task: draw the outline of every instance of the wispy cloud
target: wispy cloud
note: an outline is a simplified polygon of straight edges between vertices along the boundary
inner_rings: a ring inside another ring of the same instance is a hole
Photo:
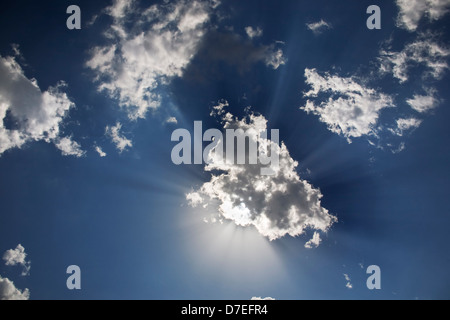
[[[312,23],[306,24],[307,28],[317,35],[320,34],[326,30],[328,30],[332,28],[332,25],[322,19],[320,21]]]
[[[123,136],[122,132],[121,134],[122,124],[118,121],[116,125],[112,127],[108,126],[106,128],[106,134],[111,138],[117,149],[121,154],[123,152],[128,148],[134,147],[132,141]]]

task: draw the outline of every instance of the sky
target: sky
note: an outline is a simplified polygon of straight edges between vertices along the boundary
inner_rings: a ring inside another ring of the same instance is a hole
[[[160,0],[39,1],[19,0],[1,3],[0,17],[0,299],[47,300],[109,299],[120,300],[246,300],[269,297],[277,300],[344,299],[430,300],[450,298],[450,234],[450,203],[447,198],[450,185],[449,69],[450,47],[450,0],[339,1],[273,0]],[[177,165],[173,160],[177,129],[197,137],[194,123],[202,121],[202,129],[279,131],[279,144],[268,138],[261,140],[281,162],[269,175],[262,174],[263,164],[220,163],[210,152],[210,163]],[[81,290],[67,289],[68,267],[75,265],[81,269]],[[381,290],[368,290],[369,266],[378,266],[381,272]],[[374,4],[380,8],[381,29],[369,29],[367,8]],[[69,5],[80,7],[81,29],[68,29]]]

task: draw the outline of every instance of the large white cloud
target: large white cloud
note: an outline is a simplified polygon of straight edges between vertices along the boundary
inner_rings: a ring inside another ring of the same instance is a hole
[[[18,266],[16,265],[22,266],[23,270],[22,272],[22,276],[25,276],[29,275],[31,267],[31,262],[26,260],[27,256],[27,253],[26,255],[25,248],[20,244],[15,248],[17,249],[11,249],[6,251],[3,256],[3,260],[5,261],[6,266]]]
[[[393,107],[393,99],[388,95],[381,93],[374,89],[367,87],[355,77],[342,77],[325,73],[322,75],[315,69],[305,69],[306,83],[311,86],[311,90],[305,93],[305,97],[308,98],[306,105],[300,109],[308,113],[316,115],[320,117],[320,121],[328,125],[329,130],[345,137],[351,142],[351,139],[369,135],[376,135],[376,127],[380,114],[383,109]],[[321,99],[320,97],[325,94],[327,98]]]
[[[74,105],[63,91],[66,85],[63,81],[53,87],[51,87],[46,91],[42,92],[35,79],[28,79],[25,75],[23,70],[14,57],[0,57],[0,155],[6,151],[15,148],[19,148],[29,141],[43,141],[55,143],[61,149],[62,143],[70,139],[60,137],[61,133],[61,126],[69,111]],[[67,152],[66,154],[80,156],[84,153],[80,150],[77,152]],[[74,141],[71,146],[75,146]]]
[[[189,63],[195,54],[198,46],[206,31],[205,25],[209,20],[211,11],[217,4],[211,1],[202,0],[170,2],[163,5],[154,5],[145,9],[138,9],[137,1],[115,0],[112,6],[107,9],[106,13],[113,17],[114,23],[107,36],[112,39],[109,45],[93,49],[91,59],[87,62],[87,66],[96,72],[99,85],[99,90],[108,92],[111,96],[118,99],[122,107],[126,108],[130,119],[134,120],[145,117],[148,111],[159,107],[161,98],[158,89],[161,85],[167,84],[170,79],[182,75],[184,69]]]
[[[29,300],[30,296],[30,292],[28,288],[22,291],[16,288],[13,282],[8,279],[1,276],[0,277],[0,300]]]
[[[398,18],[398,25],[410,31],[414,31],[417,29],[422,18],[427,17],[431,21],[435,21],[440,19],[450,11],[450,0],[397,0],[397,5],[400,11]]]
[[[253,226],[264,236],[271,240],[275,240],[288,235],[294,237],[302,235],[308,230],[327,232],[337,220],[329,211],[321,206],[322,193],[309,183],[301,179],[296,170],[298,164],[290,155],[284,143],[275,147],[273,142],[263,139],[260,144],[266,147],[272,144],[275,154],[280,158],[279,167],[272,168],[274,174],[267,176],[261,175],[261,164],[253,165],[248,164],[242,165],[230,164],[219,160],[213,156],[209,159],[211,163],[205,167],[205,171],[211,172],[211,180],[205,184],[199,189],[188,194],[187,198],[193,207],[200,207],[217,212],[217,216],[210,220],[214,221],[232,220],[237,226],[248,227]],[[250,114],[248,118],[239,120],[223,109],[228,103],[224,103],[215,108],[213,114],[220,115],[224,129],[241,129],[245,131],[254,130],[261,133],[267,129],[267,120],[261,115]]]

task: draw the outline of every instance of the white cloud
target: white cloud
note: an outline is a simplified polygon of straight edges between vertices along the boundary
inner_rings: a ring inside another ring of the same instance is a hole
[[[353,289],[353,284],[352,286],[351,280],[349,276],[350,275],[344,274],[345,279],[347,283],[346,286],[346,288],[351,289]]]
[[[31,262],[26,260],[27,255],[23,246],[19,244],[16,248],[17,249],[11,249],[6,251],[3,256],[3,260],[5,261],[6,266],[22,266],[23,270],[22,272],[22,276],[28,276],[30,272],[31,266]]]
[[[252,299],[250,300],[255,301],[275,301],[276,299],[269,297],[264,298],[260,297],[252,297]]]
[[[316,248],[319,247],[322,241],[319,233],[317,232],[315,232],[312,239],[305,244],[305,248],[310,249]]]
[[[167,124],[178,124],[178,120],[174,117],[169,117],[166,121]]]
[[[277,70],[280,66],[285,65],[287,60],[286,59],[282,50],[281,49],[277,49],[279,50],[274,51],[266,56],[266,65],[271,67],[275,70]]]
[[[444,73],[449,67],[447,60],[450,56],[450,49],[441,45],[434,39],[435,37],[431,34],[425,34],[420,36],[417,40],[407,45],[402,51],[398,52],[387,50],[381,50],[379,60],[381,64],[380,69],[382,73],[392,73],[394,77],[398,79],[400,83],[404,83],[408,81],[410,77],[410,73],[411,69],[419,67],[425,68],[426,71],[422,72],[424,78],[440,79]]]
[[[63,156],[70,156],[81,157],[85,155],[85,152],[82,150],[80,145],[76,142],[72,140],[73,139],[68,137],[65,137],[58,139],[55,141],[55,145],[58,149],[62,151]]]
[[[426,113],[436,108],[439,103],[439,101],[435,96],[435,95],[434,91],[430,91],[428,95],[425,96],[421,95],[414,95],[412,99],[408,99],[406,102],[411,106],[411,108],[420,113]]]
[[[249,38],[252,39],[261,37],[263,34],[263,30],[259,27],[256,28],[256,29],[250,26],[249,26],[245,28],[245,30]]]
[[[312,31],[316,35],[321,33],[324,31],[332,28],[331,24],[328,23],[322,19],[318,22],[317,22],[306,24],[307,28]]]
[[[210,154],[210,164],[205,167],[205,171],[211,172],[211,180],[203,185],[200,189],[187,195],[187,199],[194,208],[200,206],[217,209],[217,217],[216,221],[229,220],[242,227],[255,227],[259,233],[272,241],[288,235],[294,237],[302,235],[306,230],[317,230],[325,232],[338,220],[321,206],[322,193],[307,182],[301,179],[296,170],[298,164],[290,155],[283,142],[280,146],[268,140],[262,139],[260,146],[274,147],[274,151],[280,160],[279,166],[272,169],[274,174],[269,176],[261,175],[261,164],[253,165],[232,165],[219,160]],[[252,130],[263,133],[267,128],[267,121],[263,115],[250,114],[248,118],[240,120],[223,110],[227,103],[222,103],[220,107],[214,108],[214,114],[220,116],[224,129],[241,129],[245,131]]]
[[[419,24],[423,17],[427,17],[430,21],[430,22],[435,21],[440,19],[450,11],[450,0],[396,0],[398,8],[399,6],[398,26],[406,29],[410,31],[414,31],[418,28]]]
[[[329,130],[345,137],[351,142],[351,139],[369,135],[376,135],[376,127],[380,114],[383,109],[393,107],[393,99],[388,95],[381,93],[362,84],[354,77],[344,78],[326,73],[322,76],[318,73],[316,69],[305,69],[306,82],[310,85],[312,89],[304,95],[308,98],[306,105],[300,109],[308,113],[316,115],[320,117],[320,121],[327,124]],[[319,96],[327,94],[327,99],[320,101]]]
[[[99,155],[101,158],[102,156],[102,158],[107,156],[107,155],[98,145],[97,147],[96,145],[95,150]]]
[[[20,148],[29,141],[44,141],[57,144],[60,142],[60,128],[69,111],[74,105],[63,91],[66,85],[63,81],[43,92],[41,91],[35,79],[28,79],[25,75],[23,70],[13,57],[2,58],[0,55],[0,155],[6,151],[15,148]]]
[[[30,296],[30,292],[28,288],[22,291],[16,288],[13,282],[8,279],[1,276],[0,277],[0,300],[29,300]]]
[[[154,5],[146,9],[137,9],[136,1],[115,0],[113,5],[106,12],[114,18],[114,25],[108,35],[112,40],[110,45],[96,48],[92,51],[92,57],[87,63],[88,67],[95,71],[99,85],[98,89],[109,93],[111,97],[117,98],[121,106],[128,111],[129,118],[134,120],[145,117],[149,110],[156,109],[160,106],[161,97],[158,89],[169,83],[172,78],[182,76],[185,68],[196,53],[199,45],[206,31],[206,26],[212,9],[216,7],[217,3],[204,0],[182,0],[161,5]]]
[[[106,133],[112,140],[112,141],[116,146],[116,147],[119,151],[121,153],[127,149],[133,147],[133,145],[132,141],[123,136],[120,131],[121,131],[122,125],[120,122],[117,122],[116,126],[112,127],[108,126],[106,128]]]
[[[403,131],[413,129],[411,128],[416,128],[420,127],[422,121],[414,118],[409,118],[411,119],[401,119],[397,120],[397,124],[399,129]]]

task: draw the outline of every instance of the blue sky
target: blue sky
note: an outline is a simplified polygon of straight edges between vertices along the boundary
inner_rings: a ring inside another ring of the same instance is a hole
[[[449,111],[449,1],[332,1],[210,0],[182,1],[18,1],[2,4],[0,26],[0,182],[1,211],[0,218],[0,298],[61,299],[244,299],[270,297],[282,300],[311,299],[448,299],[450,295],[448,231],[450,224]],[[194,121],[202,121],[204,128],[224,129],[224,124],[252,127],[251,112],[270,129],[280,129],[282,167],[275,177],[266,179],[254,175],[251,166],[227,168],[222,174],[201,165],[174,165],[171,159],[173,130],[181,128],[193,132]],[[71,265],[81,266],[82,291],[69,291],[66,286],[66,268]],[[382,273],[382,290],[368,291],[366,268],[378,264]],[[81,8],[82,30],[68,30],[66,8],[74,3]],[[374,4],[381,8],[382,30],[368,30],[366,8]],[[235,193],[241,198],[239,205],[251,213],[245,226],[227,206]],[[209,114],[221,102],[234,120],[216,119]],[[263,181],[269,181],[262,191],[256,186]]]

